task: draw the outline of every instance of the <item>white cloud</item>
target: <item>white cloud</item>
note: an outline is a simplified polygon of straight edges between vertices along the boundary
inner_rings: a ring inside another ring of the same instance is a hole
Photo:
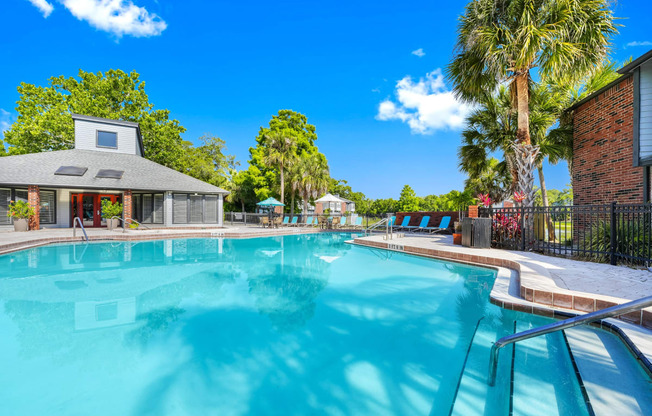
[[[80,20],[86,21],[92,26],[98,29],[112,33],[119,37],[126,35],[130,35],[136,37],[144,37],[160,35],[167,25],[158,15],[149,12],[143,7],[138,7],[130,0],[58,0],[76,17]]]
[[[0,108],[0,133],[3,137],[4,135],[4,131],[9,130],[13,121],[12,114],[4,109]]]
[[[444,80],[441,69],[437,69],[417,81],[413,81],[411,77],[407,76],[397,82],[396,87],[396,102],[388,99],[380,103],[376,120],[399,120],[409,125],[412,133],[428,135],[438,130],[453,129],[460,129],[464,124],[465,118],[471,109],[469,105],[462,103],[455,98],[453,92],[447,89]]]
[[[419,49],[413,51],[410,53],[420,58],[426,55],[422,48],[419,48]]]
[[[52,4],[45,0],[27,0],[40,10],[43,15],[44,18],[46,18],[50,15],[53,10],[54,9]]]
[[[652,46],[652,41],[634,41],[626,44],[627,47],[646,46]]]

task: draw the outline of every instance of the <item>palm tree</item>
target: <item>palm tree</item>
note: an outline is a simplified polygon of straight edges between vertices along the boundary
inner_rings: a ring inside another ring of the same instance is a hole
[[[530,72],[535,67],[542,79],[578,79],[603,60],[608,50],[609,37],[617,32],[607,0],[473,0],[466,6],[465,13],[460,19],[456,49],[456,55],[447,68],[448,75],[454,84],[454,91],[457,97],[468,102],[475,102],[489,91],[494,91],[498,85],[508,82],[517,110],[517,130],[512,146],[515,152],[518,171],[518,189],[526,195],[524,203],[531,206],[533,199],[533,173],[539,148],[532,143],[530,135],[530,86],[532,82]]]
[[[306,155],[304,151],[299,157],[296,162],[289,166],[288,173],[288,180],[290,188],[291,195],[290,214],[292,218],[294,215],[295,201],[295,197],[300,188],[303,178],[305,166]]]
[[[302,192],[303,204],[303,212],[306,213],[308,211],[307,206],[310,199],[317,197],[328,189],[330,178],[328,165],[325,158],[320,152],[316,154],[311,154],[302,159],[302,177],[300,187]]]
[[[284,203],[285,179],[284,177],[285,169],[295,163],[296,159],[296,141],[294,136],[284,131],[273,131],[269,134],[265,135],[267,153],[264,158],[264,163],[270,167],[277,167],[280,175],[280,197],[281,203]]]

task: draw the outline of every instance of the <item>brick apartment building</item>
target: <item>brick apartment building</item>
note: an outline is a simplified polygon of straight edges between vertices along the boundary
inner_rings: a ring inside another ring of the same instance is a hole
[[[627,204],[650,202],[650,167],[652,163],[652,50],[617,71],[621,76],[608,85],[571,107],[573,118],[573,155],[572,172],[574,201],[574,205],[618,203]]]

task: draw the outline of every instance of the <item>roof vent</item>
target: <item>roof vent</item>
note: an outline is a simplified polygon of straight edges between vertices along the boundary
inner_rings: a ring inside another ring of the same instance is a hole
[[[121,179],[124,173],[125,172],[120,170],[106,169],[100,169],[96,175],[96,178],[104,178],[117,179]]]
[[[61,166],[56,170],[54,174],[56,175],[71,176],[83,176],[86,172],[89,169],[85,167],[67,166]]]

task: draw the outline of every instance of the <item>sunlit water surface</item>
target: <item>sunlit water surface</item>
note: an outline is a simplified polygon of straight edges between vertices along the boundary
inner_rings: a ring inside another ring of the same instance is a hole
[[[473,334],[481,317],[500,309],[488,303],[495,271],[345,244],[350,235],[334,233],[235,240],[201,239],[103,243],[47,246],[0,256],[0,413],[8,415],[294,415],[322,414],[343,415],[409,415],[448,414]]]

